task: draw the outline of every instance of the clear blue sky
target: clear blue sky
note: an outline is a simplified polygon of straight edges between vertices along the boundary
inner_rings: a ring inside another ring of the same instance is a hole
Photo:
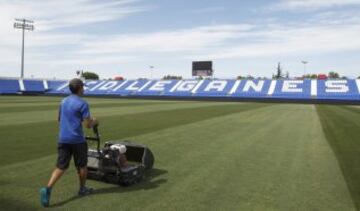
[[[35,31],[26,33],[25,77],[72,78],[78,69],[95,71],[103,78],[122,76],[129,78],[150,77],[149,65],[154,66],[154,77],[159,78],[167,74],[178,75],[189,78],[191,73],[191,60],[214,60],[215,77],[232,78],[238,75],[271,76],[276,70],[277,63],[281,62],[284,70],[289,72],[291,76],[299,76],[305,72],[301,60],[309,61],[306,73],[326,73],[333,70],[350,77],[360,76],[360,0],[262,0],[244,1],[184,0],[180,1],[170,0],[110,0],[96,1],[92,0],[32,1],[20,1],[0,0],[0,76],[20,76],[20,62],[21,32],[13,28],[14,18],[27,18],[35,21]]]

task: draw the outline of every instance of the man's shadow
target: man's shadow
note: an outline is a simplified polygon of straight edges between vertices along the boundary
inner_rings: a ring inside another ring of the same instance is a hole
[[[158,169],[154,168],[154,169],[150,170],[150,172],[146,173],[144,179],[138,183],[127,187],[119,186],[118,184],[114,184],[114,186],[105,188],[96,189],[91,195],[103,194],[114,193],[121,193],[134,191],[143,190],[148,190],[156,188],[160,185],[167,182],[167,179],[163,179],[153,180],[157,177],[164,174],[167,174],[167,170]],[[82,198],[82,197],[77,195],[70,198],[60,202],[51,205],[51,207],[60,207],[72,201]]]

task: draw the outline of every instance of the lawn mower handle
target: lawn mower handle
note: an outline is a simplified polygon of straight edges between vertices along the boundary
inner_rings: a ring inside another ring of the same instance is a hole
[[[93,130],[94,134],[97,134],[95,135],[99,136],[98,133],[98,124],[97,124],[93,126]]]
[[[95,135],[95,137],[86,136],[85,138],[86,140],[95,141],[97,142],[97,151],[100,152],[100,136],[98,130],[98,125],[94,125],[93,127],[93,131]]]

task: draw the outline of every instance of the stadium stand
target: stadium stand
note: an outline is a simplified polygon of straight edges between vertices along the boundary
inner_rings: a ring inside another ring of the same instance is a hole
[[[355,80],[326,80],[328,81],[323,80],[319,80],[318,83],[318,94],[317,98],[320,99],[331,99],[335,100],[339,99],[352,101],[353,100],[360,100],[360,94],[359,96],[360,89],[357,85]],[[326,87],[334,87],[331,89],[326,91]]]
[[[194,96],[207,97],[224,97],[228,96],[230,92],[236,81],[237,80],[220,80],[214,81],[206,80],[205,82],[200,85]]]
[[[48,90],[45,92],[48,94],[66,94],[70,93],[68,89],[67,88],[67,81],[63,80],[47,80]],[[62,88],[64,89],[61,89]]]
[[[239,98],[266,98],[268,95],[268,91],[270,87],[271,81],[272,80],[241,80],[238,87],[234,91],[234,93],[230,95]]]
[[[15,79],[0,79],[0,94],[15,94],[19,92],[20,90],[19,80]]]
[[[280,80],[276,85],[274,92],[271,96],[274,98],[296,99],[311,99],[311,80]]]
[[[163,96],[168,95],[169,90],[173,87],[179,82],[175,80],[154,80],[156,81],[151,81],[153,82],[149,84],[147,89],[145,89],[146,87],[141,91],[141,95],[144,96]]]
[[[216,98],[240,100],[243,99],[268,100],[298,100],[315,102],[318,101],[336,101],[360,103],[360,79],[354,80],[318,80],[314,79],[298,80],[145,80],[136,80],[113,81],[105,80],[90,80],[85,82],[85,95],[94,96],[142,97],[159,97],[182,98]],[[68,82],[64,80],[56,80],[0,79],[0,94],[35,93],[42,93],[48,95],[65,95],[70,94],[68,87]]]
[[[45,85],[43,80],[23,80],[24,88],[23,93],[44,93],[46,90]]]

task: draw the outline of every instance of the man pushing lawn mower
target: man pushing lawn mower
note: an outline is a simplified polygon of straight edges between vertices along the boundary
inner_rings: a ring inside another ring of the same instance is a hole
[[[69,83],[69,88],[72,94],[64,99],[62,101],[59,110],[59,115],[58,119],[60,128],[58,143],[58,155],[56,167],[52,174],[47,186],[40,189],[40,193],[41,205],[45,207],[49,206],[51,191],[56,182],[58,181],[68,167],[72,156],[79,176],[80,187],[78,192],[79,196],[84,196],[92,193],[93,189],[85,186],[87,175],[87,157],[88,147],[83,132],[82,123],[83,121],[88,129],[98,125],[98,121],[94,118],[90,116],[89,106],[87,102],[81,98],[84,92],[84,83],[79,79],[72,79]]]

